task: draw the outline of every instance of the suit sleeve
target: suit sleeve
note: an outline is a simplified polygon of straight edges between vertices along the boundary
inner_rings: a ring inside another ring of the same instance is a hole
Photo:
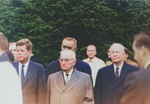
[[[83,103],[84,104],[93,104],[94,103],[93,92],[93,88],[91,79],[89,75],[88,74],[88,78],[86,78],[86,88],[85,95],[85,99]]]
[[[102,91],[102,82],[101,73],[99,69],[96,79],[95,88],[94,96],[95,100],[95,104],[102,104],[102,93],[101,95]]]
[[[46,90],[46,82],[45,75],[45,71],[43,66],[41,66],[40,69],[38,79],[38,104],[45,104]]]
[[[46,89],[46,104],[50,104],[50,75],[48,78]]]
[[[125,91],[121,99],[120,104],[141,104],[143,103],[137,102],[140,100],[137,100],[141,98],[140,94],[141,92],[139,91],[141,91],[138,85],[139,80],[137,76],[131,75],[129,75],[125,81],[124,90]]]
[[[89,74],[90,76],[91,74],[91,68],[89,64],[85,62],[84,63],[84,69],[85,73]]]

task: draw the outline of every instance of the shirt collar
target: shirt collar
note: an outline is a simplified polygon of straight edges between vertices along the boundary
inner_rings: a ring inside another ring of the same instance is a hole
[[[71,69],[71,70],[68,74],[70,75],[68,76],[71,76],[73,72],[73,69]],[[67,73],[66,73],[63,71],[64,76],[67,74]]]
[[[120,69],[122,69],[122,67],[124,63],[124,62],[119,66],[115,66],[117,65],[113,64],[115,69],[118,67]]]
[[[93,61],[94,61],[96,57],[95,57],[91,59],[89,58],[88,57],[88,62]]]
[[[21,66],[24,65],[25,65],[26,68],[29,64],[29,59],[28,62],[24,63],[26,64],[21,64],[19,61],[19,66],[23,67]]]

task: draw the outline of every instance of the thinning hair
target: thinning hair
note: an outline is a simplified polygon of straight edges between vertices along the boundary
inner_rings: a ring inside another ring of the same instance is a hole
[[[16,46],[21,46],[26,45],[26,49],[29,51],[30,50],[32,50],[32,44],[30,40],[26,38],[27,39],[22,39],[16,42]]]
[[[135,45],[138,49],[139,48],[143,46],[149,49],[150,51],[150,31],[143,31],[139,33],[134,35],[134,39]]]
[[[94,47],[96,51],[96,46],[92,44],[91,44],[87,46],[87,48],[90,47]]]
[[[68,50],[64,50],[60,51],[60,59],[61,57],[62,52],[63,53],[70,56],[72,58],[76,60],[76,53],[74,51]]]
[[[6,36],[1,32],[0,33],[0,47],[1,51],[7,51],[8,49],[8,41]]]

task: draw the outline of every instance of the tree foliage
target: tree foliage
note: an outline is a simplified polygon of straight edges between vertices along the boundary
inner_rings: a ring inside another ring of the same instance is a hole
[[[124,1],[117,1],[109,2],[111,1],[85,0],[59,0],[57,3],[52,0],[42,0],[44,1],[37,0],[35,1],[31,0],[28,2],[22,2],[18,1],[12,2],[17,4],[19,2],[20,6],[13,6],[11,1],[9,5],[8,3],[4,4],[0,4],[4,8],[0,8],[1,15],[0,16],[1,21],[0,22],[0,31],[4,32],[9,38],[9,41],[16,41],[22,38],[29,38],[32,42],[34,46],[33,49],[33,53],[37,54],[47,63],[48,63],[59,58],[60,47],[62,39],[67,36],[76,38],[78,42],[78,46],[77,57],[80,59],[84,59],[86,56],[85,50],[87,45],[92,44],[96,45],[97,49],[97,56],[102,59],[106,61],[107,57],[107,51],[112,43],[117,42],[122,44],[130,50],[132,49],[132,45],[133,35],[138,32],[142,30],[148,29],[150,24],[150,7],[148,3],[144,1],[134,1],[130,2]]]

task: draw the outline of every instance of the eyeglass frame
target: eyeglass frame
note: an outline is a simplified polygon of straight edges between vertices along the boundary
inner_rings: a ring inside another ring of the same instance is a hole
[[[72,60],[73,60],[75,59],[70,59],[66,58],[64,59],[60,58],[59,60],[58,58],[59,62],[63,62],[63,61],[67,63],[68,62]]]

